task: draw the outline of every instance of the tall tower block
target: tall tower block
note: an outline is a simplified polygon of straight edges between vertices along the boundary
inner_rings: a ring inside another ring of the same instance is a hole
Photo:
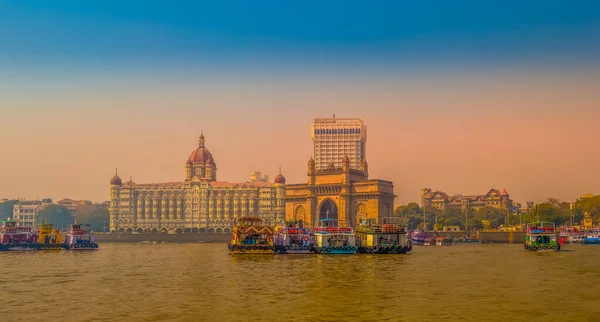
[[[360,170],[362,161],[366,159],[366,152],[367,130],[362,118],[336,118],[335,115],[331,118],[315,118],[312,123],[311,134],[314,146],[314,157],[316,171],[326,169],[332,162],[336,168],[341,168],[344,157],[348,156],[350,160],[350,169]]]

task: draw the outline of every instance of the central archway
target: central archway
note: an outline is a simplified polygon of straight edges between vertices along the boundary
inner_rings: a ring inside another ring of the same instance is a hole
[[[338,225],[338,207],[332,199],[328,198],[321,203],[318,213],[319,215],[319,220],[328,219],[327,221],[321,222],[321,224],[332,225]]]

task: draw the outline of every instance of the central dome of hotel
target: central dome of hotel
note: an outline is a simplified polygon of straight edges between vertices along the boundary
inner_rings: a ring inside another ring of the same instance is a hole
[[[190,155],[188,161],[190,163],[203,163],[214,164],[214,159],[212,155],[209,150],[205,148],[205,139],[203,134],[201,134],[198,141],[199,143],[199,147],[194,150]]]

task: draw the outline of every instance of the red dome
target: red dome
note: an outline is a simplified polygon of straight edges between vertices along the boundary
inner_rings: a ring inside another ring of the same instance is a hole
[[[207,149],[203,147],[199,147],[192,152],[189,158],[189,161],[193,163],[204,163],[208,162],[210,163],[214,163],[214,160],[212,155]]]
[[[205,147],[205,139],[203,133],[199,138],[199,147],[196,149],[190,154],[189,161],[193,163],[205,163],[214,164],[214,159],[212,155]]]

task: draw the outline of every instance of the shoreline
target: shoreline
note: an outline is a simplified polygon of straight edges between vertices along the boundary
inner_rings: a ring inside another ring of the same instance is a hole
[[[220,243],[228,243],[231,234],[201,233],[167,234],[161,233],[149,233],[147,234],[94,234],[96,241],[100,243],[107,242],[112,242],[137,243],[146,241],[153,242],[195,243],[201,242]],[[507,244],[521,244],[525,242],[525,232],[480,232],[479,236],[484,243]],[[440,232],[439,235],[448,235],[454,238],[463,237],[465,232],[452,232],[446,233]]]

